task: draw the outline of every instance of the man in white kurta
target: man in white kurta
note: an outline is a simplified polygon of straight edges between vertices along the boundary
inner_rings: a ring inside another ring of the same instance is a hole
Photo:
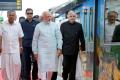
[[[1,67],[3,80],[19,80],[20,76],[21,66],[20,55],[20,51],[22,51],[22,40],[21,42],[23,35],[23,31],[22,31],[20,23],[15,22],[15,18],[16,14],[15,11],[11,11],[13,10],[7,12],[8,20],[3,23],[1,27],[0,25],[0,43],[1,59]]]
[[[55,23],[50,21],[50,16],[49,12],[43,12],[42,19],[43,21],[36,26],[33,38],[32,47],[33,51],[36,57],[37,54],[38,56],[38,68],[39,72],[57,72],[58,61],[58,57],[61,52],[62,44],[62,38],[61,33],[59,28]]]
[[[105,45],[105,50],[106,52],[110,52],[111,47],[110,43],[111,45],[112,37],[114,32],[115,26],[119,24],[120,23],[116,21],[116,12],[112,11],[111,10],[108,14],[108,19],[105,24],[105,43],[110,44],[106,46]]]

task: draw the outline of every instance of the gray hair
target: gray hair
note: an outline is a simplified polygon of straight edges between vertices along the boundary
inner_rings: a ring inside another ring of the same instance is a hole
[[[9,10],[7,11],[7,15],[8,15],[12,13],[16,13],[15,10]]]
[[[67,16],[67,17],[72,14],[73,16],[74,14],[77,18],[77,14],[73,11],[72,10],[68,11]]]
[[[52,14],[48,11],[45,11],[42,13],[42,17],[48,14],[50,15]]]

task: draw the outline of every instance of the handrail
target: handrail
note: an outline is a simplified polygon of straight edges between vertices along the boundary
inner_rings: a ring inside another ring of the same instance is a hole
[[[116,46],[120,46],[120,42],[113,42],[109,43],[104,43],[104,46],[113,46],[111,45]]]

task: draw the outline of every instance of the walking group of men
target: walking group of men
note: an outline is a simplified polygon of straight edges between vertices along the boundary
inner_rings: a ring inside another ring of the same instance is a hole
[[[75,80],[76,67],[76,63],[79,50],[84,51],[85,51],[85,43],[84,36],[81,24],[75,21],[77,16],[75,12],[71,11],[69,11],[67,15],[68,21],[64,22],[60,25],[60,28],[56,23],[52,21],[52,14],[48,11],[43,11],[41,19],[42,19],[40,23],[37,21],[33,20],[33,11],[31,8],[27,8],[26,11],[26,20],[25,20],[20,23],[19,23],[15,21],[16,17],[16,12],[13,10],[8,11],[7,14],[8,20],[4,22],[4,23],[0,25],[0,45],[1,59],[2,63],[1,61],[2,68],[1,66],[3,80],[20,80],[20,78],[23,80],[31,80],[31,67],[32,69],[32,80],[44,80],[43,78],[39,79],[38,74],[43,75],[41,74],[45,73],[47,77],[47,80],[56,80],[57,78],[58,59],[60,55],[63,55],[63,72],[62,74],[63,80],[67,80],[69,76],[69,80]],[[32,67],[31,66],[31,62],[32,64],[33,62]]]

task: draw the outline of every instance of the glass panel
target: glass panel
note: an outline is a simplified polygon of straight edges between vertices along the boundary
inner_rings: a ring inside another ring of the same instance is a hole
[[[119,20],[120,16],[119,17],[120,13],[120,0],[106,0],[105,13],[105,19],[104,34],[104,45],[102,46],[103,54],[104,55],[100,56],[99,61],[100,59],[99,70],[99,80],[119,80],[120,78],[120,37],[119,39],[120,35],[120,32],[118,27],[119,27],[118,25],[120,24]],[[100,34],[102,34],[101,32]]]
[[[105,79],[106,77],[106,80],[119,80],[120,78],[119,73],[120,75],[120,70],[119,72],[120,66],[120,43],[116,42],[108,44],[106,44],[104,45],[103,50],[104,52],[103,57],[100,58],[99,73],[99,79],[101,80],[103,77]]]

